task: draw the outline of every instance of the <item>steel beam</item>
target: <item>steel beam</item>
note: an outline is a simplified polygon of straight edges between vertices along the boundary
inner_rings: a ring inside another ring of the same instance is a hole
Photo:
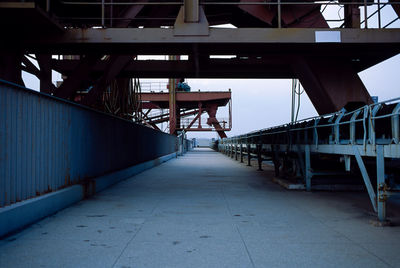
[[[291,67],[292,58],[284,55],[264,55],[266,56],[255,58],[250,58],[218,59],[196,60],[197,56],[192,60],[187,61],[143,60],[136,60],[129,63],[119,75],[125,77],[157,78],[164,77],[180,77],[193,78],[197,77],[206,78],[291,78],[296,77]],[[68,75],[75,69],[79,62],[78,60],[53,60],[52,65],[54,69],[63,74]],[[106,62],[101,62],[93,67],[93,75],[97,76],[101,76],[106,67]]]
[[[22,66],[22,70],[27,72],[33,75],[35,75],[38,79],[40,76],[40,69],[31,62],[27,57],[28,56],[24,56],[23,58],[22,56],[22,63],[26,66]]]
[[[82,90],[81,86],[83,81],[87,81],[91,71],[91,69],[100,59],[101,55],[95,55],[91,54],[81,59],[79,64],[72,74],[66,78],[58,89],[54,93],[55,96],[66,99],[72,99],[76,93],[76,91],[80,89]]]
[[[29,52],[41,49],[52,51],[52,54],[71,52],[66,54],[92,53],[97,50],[105,54],[111,54],[116,52],[133,51],[138,54],[157,54],[161,52],[165,55],[190,54],[193,50],[193,44],[198,44],[201,52],[207,51],[211,54],[224,52],[231,54],[259,53],[268,49],[282,50],[288,48],[292,51],[308,50],[316,52],[321,49],[332,52],[332,48],[343,49],[349,47],[359,51],[371,49],[375,45],[390,44],[394,45],[400,43],[400,29],[318,29],[308,28],[300,29],[286,28],[282,29],[270,28],[237,28],[233,29],[209,28],[209,36],[176,36],[173,29],[155,28],[118,28],[96,29],[68,29],[64,34],[47,36],[42,38],[29,38],[18,40],[2,40],[4,44],[22,44]],[[339,41],[322,41],[316,39],[316,35],[322,31],[340,37]],[[367,48],[359,44],[368,44]]]
[[[366,187],[370,198],[371,203],[375,212],[377,212],[377,201],[375,192],[374,192],[372,184],[365,166],[357,147],[353,146],[353,148],[354,154],[364,181]],[[378,164],[378,159],[377,162]]]
[[[40,69],[40,74],[38,78],[39,78],[40,82],[40,92],[41,92],[49,94],[54,92],[55,88],[55,87],[52,82],[52,76],[51,61],[52,55],[50,54],[37,54],[36,56]]]
[[[82,102],[83,104],[88,105],[92,104],[94,102],[98,101],[99,96],[107,85],[114,79],[117,77],[117,76],[129,61],[132,60],[133,56],[127,55],[111,55],[108,61],[108,65],[106,71],[101,78],[97,81],[93,87],[85,97]]]
[[[394,11],[395,11],[399,18],[400,16],[400,0],[389,0],[389,3],[392,3],[392,7]],[[394,3],[398,3],[399,4],[394,4]]]
[[[339,62],[329,57],[314,59],[316,58],[311,58],[299,57],[293,65],[293,67],[301,83],[314,106],[319,114],[328,114],[339,110],[350,102],[367,104],[371,104],[372,100],[363,83],[355,71],[351,68],[349,63],[343,62]]]

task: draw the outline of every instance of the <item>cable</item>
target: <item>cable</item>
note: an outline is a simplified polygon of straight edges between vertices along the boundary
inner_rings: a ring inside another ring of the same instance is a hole
[[[297,121],[301,103],[301,95],[306,91],[302,87],[298,79],[292,79],[292,86],[291,113],[291,122],[293,122]],[[297,96],[297,106],[296,103],[296,94]]]

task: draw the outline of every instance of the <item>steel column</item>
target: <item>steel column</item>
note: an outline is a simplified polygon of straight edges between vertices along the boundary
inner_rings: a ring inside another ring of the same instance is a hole
[[[243,148],[242,141],[240,141],[240,162],[243,163]]]
[[[386,202],[387,198],[385,188],[386,190],[385,175],[384,157],[383,146],[381,145],[377,145],[376,147],[377,155],[376,159],[377,169],[377,203],[378,217],[379,221],[385,221],[386,219]]]
[[[311,162],[311,158],[310,149],[309,145],[306,145],[305,148],[305,173],[306,189],[307,191],[311,191],[311,181],[312,175]]]
[[[238,147],[237,149],[238,145],[237,147],[237,140],[235,143],[235,159],[237,162],[238,158],[238,151],[237,153],[238,149],[237,151]]]
[[[247,159],[248,161],[247,166],[251,166],[251,158],[250,149],[250,145],[248,142],[246,146],[247,148],[247,157],[248,155]]]
[[[263,170],[262,167],[262,163],[261,148],[261,144],[257,144],[257,153],[258,167],[258,171],[262,171]]]

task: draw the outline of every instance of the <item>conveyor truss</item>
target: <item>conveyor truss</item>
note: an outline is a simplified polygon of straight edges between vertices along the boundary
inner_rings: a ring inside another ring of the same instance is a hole
[[[247,134],[219,140],[218,149],[232,157],[242,162],[245,155],[250,166],[251,157],[258,160],[259,169],[261,169],[263,161],[272,161],[275,167],[275,172],[277,176],[287,160],[293,161],[296,168],[301,177],[307,191],[313,190],[313,180],[314,176],[334,175],[336,173],[322,172],[316,170],[321,157],[325,160],[330,158],[341,164],[341,168],[346,174],[356,173],[360,174],[367,190],[373,209],[378,215],[378,219],[382,222],[386,221],[386,201],[398,193],[400,188],[400,98],[368,105],[349,112],[344,109],[335,113],[315,117],[301,120],[292,123],[252,132]]]

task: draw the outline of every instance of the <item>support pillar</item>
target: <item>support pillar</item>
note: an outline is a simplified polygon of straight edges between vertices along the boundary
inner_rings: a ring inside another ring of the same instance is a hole
[[[305,148],[305,175],[306,189],[307,191],[311,191],[311,183],[312,173],[311,164],[310,149],[309,145],[306,145]]]
[[[377,155],[376,159],[377,169],[377,203],[378,217],[379,221],[383,222],[386,221],[386,199],[387,201],[386,189],[387,187],[385,181],[385,176],[384,155],[383,146],[381,145],[377,145],[376,148]]]
[[[248,158],[247,159],[248,161],[247,166],[251,166],[251,158],[250,149],[250,145],[248,142],[246,146],[247,148],[247,154]]]
[[[243,148],[242,141],[240,141],[240,162],[243,163]]]
[[[279,177],[279,175],[280,171],[279,173],[280,166],[279,155],[276,149],[276,146],[272,145],[271,147],[272,151],[272,157],[274,165],[275,175],[275,177]]]
[[[360,28],[360,13],[359,6],[355,5],[344,5],[344,20],[345,28]]]
[[[235,159],[237,162],[238,158],[238,154],[237,150],[238,152],[237,140],[235,143]]]
[[[40,78],[39,76],[40,82],[40,92],[49,94],[53,93],[54,89],[54,85],[52,83],[52,72],[51,65],[52,55],[50,54],[36,54],[36,58],[38,62],[40,69]]]
[[[257,153],[258,167],[258,171],[262,171],[263,170],[262,167],[262,161],[261,148],[262,148],[261,144],[257,144]]]

